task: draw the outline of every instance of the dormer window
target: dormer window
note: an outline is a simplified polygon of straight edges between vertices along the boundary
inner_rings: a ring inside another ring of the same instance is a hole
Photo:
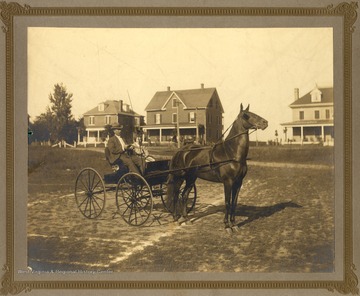
[[[310,93],[311,97],[311,102],[321,102],[321,100],[322,92],[317,88],[316,88]]]
[[[98,106],[98,111],[104,111],[104,103],[100,103]]]

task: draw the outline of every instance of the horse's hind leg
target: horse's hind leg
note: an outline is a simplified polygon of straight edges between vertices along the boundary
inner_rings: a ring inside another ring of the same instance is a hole
[[[191,190],[194,185],[197,178],[197,177],[191,175],[191,177],[186,179],[186,181],[184,189],[182,190],[183,191],[178,193],[182,195],[178,197],[181,199],[181,205],[182,215],[183,217],[187,217],[188,212],[187,211],[187,207],[188,197]]]

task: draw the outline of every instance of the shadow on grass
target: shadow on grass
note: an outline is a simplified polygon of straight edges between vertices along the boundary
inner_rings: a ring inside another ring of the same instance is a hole
[[[252,222],[253,221],[262,218],[268,217],[287,208],[301,208],[302,206],[290,201],[290,202],[279,203],[271,206],[267,206],[263,207],[259,206],[254,206],[238,205],[236,212],[236,216],[248,217],[247,219],[235,225],[240,227]],[[225,213],[225,205],[216,205],[218,206],[207,204],[209,205],[201,205],[205,211],[201,211],[196,213],[194,213],[194,217],[190,219],[193,223],[194,222],[208,216],[218,213]]]

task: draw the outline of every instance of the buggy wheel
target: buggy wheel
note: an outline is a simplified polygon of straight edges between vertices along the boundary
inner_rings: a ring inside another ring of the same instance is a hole
[[[121,177],[117,185],[116,192],[116,203],[118,211],[126,223],[133,226],[138,226],[142,225],[147,222],[151,214],[153,206],[153,197],[152,193],[151,188],[147,182],[143,177],[136,173],[132,173],[130,172]]]
[[[105,206],[105,201],[106,197],[105,186],[102,178],[96,170],[92,168],[85,168],[81,170],[77,177],[75,185],[75,197],[78,209],[85,217],[89,219],[93,219],[99,217],[103,210]]]
[[[186,212],[189,213],[194,207],[196,202],[197,194],[197,189],[195,184],[192,186],[188,195],[187,198],[183,196],[184,191],[185,187],[185,183],[183,183],[180,188],[179,191],[179,195],[182,196],[182,200],[186,198]],[[164,190],[164,193],[161,195],[161,199],[164,206],[166,210],[170,213],[174,213],[174,201],[175,200],[171,199],[167,201],[166,186]]]
[[[181,195],[182,199],[184,199],[186,198],[186,212],[189,213],[194,207],[196,203],[197,195],[197,189],[195,184],[192,186],[187,196],[188,197],[183,196],[185,187],[185,186],[184,182],[180,188],[180,190],[179,194]]]

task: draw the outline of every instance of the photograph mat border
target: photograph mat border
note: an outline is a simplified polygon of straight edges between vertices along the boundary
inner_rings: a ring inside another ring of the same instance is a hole
[[[351,111],[352,91],[352,35],[354,31],[353,26],[357,18],[357,2],[342,3],[321,8],[303,7],[264,7],[258,8],[248,7],[244,8],[238,7],[176,7],[170,8],[150,7],[32,7],[16,3],[0,2],[0,18],[4,24],[3,29],[6,41],[5,51],[6,57],[6,241],[6,263],[3,269],[5,273],[1,280],[1,293],[8,293],[15,294],[36,289],[59,289],[63,288],[88,289],[120,288],[125,289],[227,289],[231,288],[252,289],[275,289],[279,288],[300,289],[326,289],[343,293],[358,293],[358,279],[354,272],[353,255],[352,177],[352,115]],[[15,177],[14,160],[14,109],[15,105],[14,96],[14,18],[24,16],[120,16],[224,16],[337,16],[343,19],[343,38],[344,67],[343,72],[344,80],[343,99],[344,127],[343,131],[344,143],[344,265],[344,281],[271,281],[267,282],[249,281],[195,281],[191,282],[177,281],[77,281],[14,281],[14,241],[15,237],[14,230],[14,209],[14,181]]]

